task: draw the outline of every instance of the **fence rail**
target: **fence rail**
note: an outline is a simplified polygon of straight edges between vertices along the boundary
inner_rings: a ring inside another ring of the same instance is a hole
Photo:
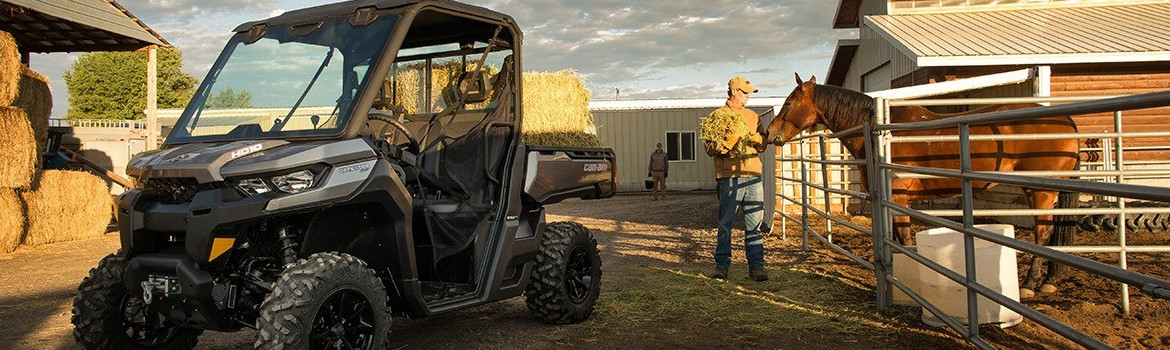
[[[877,100],[876,123],[836,133],[817,132],[803,135],[791,141],[799,144],[800,155],[779,157],[781,173],[777,178],[783,188],[795,184],[801,187],[801,197],[780,195],[782,209],[789,203],[801,206],[802,217],[798,219],[782,211],[783,221],[801,222],[802,248],[806,249],[809,236],[875,273],[877,281],[877,302],[880,307],[890,306],[893,288],[899,289],[980,348],[995,348],[979,336],[978,327],[966,326],[946,315],[892,275],[892,252],[901,253],[966,288],[968,295],[968,325],[978,325],[977,296],[983,296],[1087,348],[1110,348],[1106,344],[1007,297],[975,281],[974,240],[981,239],[1026,253],[1035,255],[1122,283],[1121,300],[1124,312],[1128,313],[1128,284],[1155,298],[1170,299],[1170,282],[1127,270],[1126,253],[1170,253],[1169,246],[1127,246],[1124,225],[1117,225],[1118,246],[1084,246],[1046,247],[974,228],[974,216],[1093,215],[1117,215],[1120,223],[1129,214],[1170,214],[1170,208],[1126,207],[1125,199],[1170,202],[1170,191],[1163,187],[1126,183],[1127,179],[1169,177],[1170,169],[1127,169],[1123,154],[1125,138],[1168,137],[1170,132],[1127,132],[1121,129],[1122,110],[1170,106],[1170,91],[1148,94],[1104,98],[1096,97],[918,100]],[[1106,158],[1097,163],[1081,164],[1098,168],[1066,172],[1046,171],[996,172],[971,170],[970,142],[975,141],[1068,139],[1101,138],[1105,143],[1099,150]],[[1010,209],[973,209],[973,182],[987,182],[1042,189],[1069,191],[1116,199],[1116,208]],[[906,215],[935,226],[948,228],[964,234],[965,276],[943,267],[892,240],[892,220],[894,215]],[[969,126],[1034,118],[1101,113],[1114,112],[1114,131],[1076,134],[1044,135],[970,135]],[[891,201],[890,182],[895,178],[935,178],[940,177],[959,179],[963,182],[962,210],[921,210],[900,206]],[[987,113],[920,122],[891,124],[883,120],[891,106],[926,105],[937,106],[1018,102],[1072,102],[1067,104]],[[956,142],[961,145],[960,169],[923,168],[893,163],[890,154],[892,142]],[[833,223],[873,236],[875,262],[871,263],[832,243]],[[830,215],[831,195],[870,202],[873,226],[867,229]],[[867,157],[863,160],[830,159],[826,152],[825,139],[860,133],[866,137]],[[870,186],[867,193],[849,190],[850,181],[829,181],[828,168],[849,169],[866,165],[865,175]],[[945,128],[959,128],[959,135],[947,137],[921,136],[893,136],[894,132]],[[1118,253],[1120,266],[1113,266],[1071,253]],[[810,214],[824,217],[827,232],[822,235],[809,227]],[[824,201],[820,207],[810,204],[810,190],[822,191]],[[819,143],[820,157],[807,156],[807,146]],[[785,170],[785,163],[799,163],[799,169]],[[809,180],[819,169],[820,181]],[[962,217],[959,223],[942,217]],[[1140,149],[1167,149],[1163,145]],[[1167,163],[1154,161],[1141,164],[1158,165]],[[1063,179],[1054,177],[1077,177],[1081,179]]]
[[[49,125],[53,127],[91,127],[110,128],[147,129],[148,127],[146,120],[120,120],[98,119],[49,119]]]

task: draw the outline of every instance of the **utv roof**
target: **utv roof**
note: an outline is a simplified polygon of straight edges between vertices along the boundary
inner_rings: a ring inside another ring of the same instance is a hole
[[[262,20],[243,23],[235,28],[234,32],[246,32],[255,25],[263,24],[269,27],[285,26],[345,15],[349,15],[361,8],[373,7],[379,10],[414,6],[420,8],[431,6],[446,9],[452,10],[514,25],[514,21],[511,16],[482,7],[446,0],[354,0],[289,11],[278,16]]]

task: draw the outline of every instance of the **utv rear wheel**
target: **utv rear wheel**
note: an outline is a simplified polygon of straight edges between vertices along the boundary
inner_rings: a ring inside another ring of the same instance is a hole
[[[169,324],[160,316],[150,311],[140,295],[131,295],[123,282],[123,277],[127,264],[124,258],[114,255],[110,255],[102,259],[79,286],[79,293],[74,297],[71,322],[75,325],[73,335],[78,344],[87,349],[193,349],[202,331]]]
[[[530,283],[526,290],[528,308],[535,315],[546,322],[557,324],[580,323],[591,315],[600,292],[601,278],[601,261],[596,242],[589,229],[577,223],[567,222],[556,222],[546,226],[542,236],[542,242]]]
[[[274,286],[273,291],[262,304],[258,322],[259,334],[254,347],[258,349],[383,349],[387,347],[390,329],[390,317],[387,296],[382,283],[364,262],[350,255],[341,253],[316,253],[285,270]]]

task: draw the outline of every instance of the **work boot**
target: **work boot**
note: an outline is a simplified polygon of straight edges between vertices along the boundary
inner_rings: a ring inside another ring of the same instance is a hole
[[[754,280],[760,282],[769,280],[769,276],[766,273],[764,269],[749,269],[749,277]]]
[[[714,273],[710,275],[710,278],[715,279],[724,280],[727,278],[728,272],[728,268],[726,267],[716,267],[716,269]]]

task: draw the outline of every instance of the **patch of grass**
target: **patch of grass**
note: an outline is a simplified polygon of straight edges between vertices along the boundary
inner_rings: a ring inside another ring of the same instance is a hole
[[[597,309],[600,319],[611,326],[631,325],[641,323],[661,323],[684,329],[700,329],[710,327],[726,327],[729,331],[752,332],[773,332],[777,330],[822,330],[845,333],[854,333],[888,326],[878,321],[870,300],[856,294],[854,288],[840,283],[827,283],[823,277],[785,268],[772,268],[768,270],[771,280],[766,282],[756,282],[745,279],[746,272],[734,272],[728,281],[713,280],[706,277],[704,272],[643,266],[623,275],[611,277],[605,284]],[[856,301],[856,306],[848,307],[848,301]]]

